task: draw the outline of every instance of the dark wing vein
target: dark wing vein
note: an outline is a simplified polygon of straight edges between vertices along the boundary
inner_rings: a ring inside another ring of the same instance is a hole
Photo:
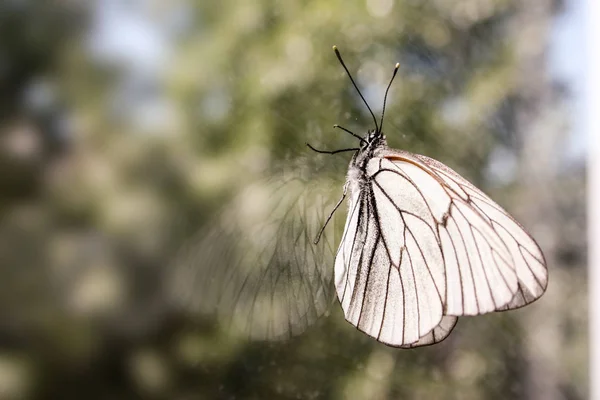
[[[342,255],[344,258],[344,265],[346,266],[346,270],[345,285],[343,294],[341,298],[342,304],[345,300],[346,290],[348,286],[349,278],[348,280],[350,270],[352,263],[352,258],[354,255],[354,249],[359,231],[361,229],[362,215],[362,210],[363,206],[362,201],[362,197],[359,193],[357,201],[357,205],[355,205],[354,210],[356,210],[356,207],[359,206],[357,219],[357,223],[354,232],[354,236],[350,252],[349,260],[346,264],[345,259],[345,249],[342,248]],[[359,262],[361,262],[362,258],[363,249],[361,247],[361,252],[359,258]],[[344,237],[341,242],[343,246],[345,241],[345,237]],[[349,222],[353,221],[350,218]]]

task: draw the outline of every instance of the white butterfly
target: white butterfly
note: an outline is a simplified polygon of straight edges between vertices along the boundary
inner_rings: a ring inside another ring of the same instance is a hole
[[[331,213],[330,218],[345,197],[349,198],[349,211],[343,235],[335,259],[335,287],[346,319],[364,333],[388,345],[406,348],[433,344],[444,340],[453,329],[459,317],[518,308],[533,302],[543,294],[547,286],[548,274],[544,257],[538,245],[518,222],[486,195],[454,171],[436,160],[424,156],[389,148],[381,128],[385,106],[379,126],[364,97],[359,93],[373,117],[376,128],[362,137],[338,127],[360,139],[361,147],[327,152],[311,148],[317,152],[330,153],[355,151],[349,166],[343,197]],[[334,45],[335,53],[358,91],[357,87]],[[386,96],[398,69],[398,63],[386,92]]]

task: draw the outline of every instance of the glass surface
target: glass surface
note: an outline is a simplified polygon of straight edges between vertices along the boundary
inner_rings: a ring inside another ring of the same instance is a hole
[[[580,3],[505,0],[223,1],[108,0],[92,2],[4,1],[0,8],[0,393],[7,398],[332,399],[583,399],[588,397],[587,285],[584,139],[578,111],[581,85]],[[317,246],[311,243],[341,195],[351,153],[318,154],[306,147],[333,150],[359,147],[359,140],[332,125],[338,124],[362,137],[375,124],[331,49],[335,44],[379,123],[385,90],[397,62],[401,66],[388,94],[383,130],[391,147],[433,157],[460,173],[510,212],[535,238],[545,254],[550,276],[549,288],[540,300],[521,310],[462,318],[447,340],[432,346],[408,350],[389,347],[364,335],[345,320],[334,290],[333,259],[341,238],[348,207],[344,201]]]

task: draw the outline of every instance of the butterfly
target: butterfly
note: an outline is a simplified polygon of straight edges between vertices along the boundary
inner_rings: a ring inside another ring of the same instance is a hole
[[[362,137],[338,125],[334,125],[360,140],[360,147],[329,151],[319,150],[306,143],[313,151],[330,154],[353,151],[342,195],[314,241],[319,242],[321,233],[343,201],[348,198],[348,214],[342,238],[335,256],[334,270],[335,288],[346,319],[359,330],[387,345],[406,348],[435,344],[443,340],[451,333],[459,317],[520,308],[536,300],[545,292],[548,282],[548,271],[542,251],[535,241],[515,219],[480,190],[446,165],[429,157],[389,148],[382,130],[387,95],[399,67],[397,63],[385,93],[382,114],[379,124],[334,45],[334,52],[373,118],[375,129],[369,131]]]

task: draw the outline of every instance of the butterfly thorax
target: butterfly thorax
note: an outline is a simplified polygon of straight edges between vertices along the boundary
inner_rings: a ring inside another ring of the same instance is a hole
[[[350,162],[347,177],[347,182],[349,186],[350,193],[355,193],[361,190],[361,188],[367,181],[366,171],[368,162],[379,153],[383,150],[387,149],[387,144],[385,136],[380,132],[370,131],[364,136],[364,140],[359,150],[355,153]]]

